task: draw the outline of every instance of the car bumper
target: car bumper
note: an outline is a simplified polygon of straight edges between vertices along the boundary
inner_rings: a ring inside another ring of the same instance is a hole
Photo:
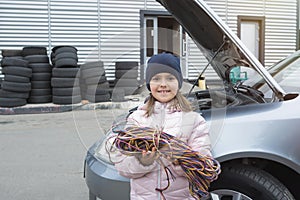
[[[84,171],[86,183],[89,189],[89,192],[98,197],[102,200],[110,200],[115,199],[130,200],[130,186],[129,179],[123,177],[119,175],[113,166],[109,164],[97,159],[88,152],[85,161],[85,167]]]

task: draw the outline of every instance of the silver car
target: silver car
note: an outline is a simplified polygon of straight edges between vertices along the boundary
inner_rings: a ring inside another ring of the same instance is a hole
[[[300,199],[299,185],[300,181],[300,99],[299,95],[300,89],[299,77],[300,73],[300,52],[297,52],[276,64],[268,70],[255,58],[236,36],[202,0],[158,0],[177,20],[190,35],[208,61],[207,66],[213,67],[220,79],[218,83],[213,85],[208,85],[208,89],[193,91],[194,85],[186,94],[197,110],[206,119],[210,126],[210,132],[214,157],[221,163],[222,171],[218,179],[211,184],[209,195],[204,199],[240,199],[244,200],[257,199],[267,200],[272,199]],[[119,175],[105,150],[106,139],[104,136],[88,150],[85,160],[85,180],[90,192],[89,200],[94,200],[98,197],[103,200],[129,199],[129,180]],[[206,67],[201,73],[205,73]]]

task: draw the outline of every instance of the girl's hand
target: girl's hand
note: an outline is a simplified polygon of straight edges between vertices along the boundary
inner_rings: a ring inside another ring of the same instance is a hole
[[[152,165],[154,162],[159,156],[159,154],[157,152],[155,147],[153,147],[151,152],[142,151],[142,153],[137,156],[137,158],[140,162],[142,165],[147,166]]]

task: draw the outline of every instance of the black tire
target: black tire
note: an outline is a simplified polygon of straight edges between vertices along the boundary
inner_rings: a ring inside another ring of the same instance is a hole
[[[32,75],[31,80],[36,81],[50,81],[52,76],[52,74],[50,73],[32,73]]]
[[[96,61],[92,62],[88,62],[80,65],[80,69],[82,70],[94,68],[102,68],[104,67],[104,63],[101,61]]]
[[[107,82],[107,80],[106,76],[102,76],[98,77],[93,77],[85,79],[85,83],[88,85],[102,84],[103,83]]]
[[[62,46],[56,46],[52,48],[52,52],[54,53],[54,57],[58,54],[64,52],[68,52],[77,53],[77,48],[73,46],[65,45],[67,46],[60,45]]]
[[[30,63],[29,66],[29,68],[31,68],[33,73],[51,73],[52,71],[52,66],[48,63]]]
[[[31,85],[32,89],[47,89],[51,88],[51,81],[31,81]]]
[[[53,88],[52,91],[53,96],[77,96],[81,94],[80,89],[79,87],[72,87],[68,88]]]
[[[112,90],[110,89],[98,87],[88,87],[86,91],[86,94],[89,95],[102,95],[106,94],[111,93]]]
[[[55,60],[56,61],[60,59],[69,58],[73,59],[77,61],[78,61],[78,58],[77,53],[71,52],[62,52],[57,54],[56,54],[54,58]]]
[[[71,78],[80,77],[80,73],[79,68],[53,68],[52,71],[52,77],[63,78]]]
[[[103,68],[91,68],[89,69],[81,70],[81,78],[84,80],[89,78],[98,77],[105,76],[105,69]]]
[[[3,81],[2,84],[2,89],[15,92],[29,92],[31,89],[31,84],[30,82],[26,83],[22,83],[14,82]]]
[[[2,89],[0,89],[0,97],[5,98],[14,98],[27,99],[29,96],[29,92],[17,92],[9,91]]]
[[[30,78],[21,76],[11,75],[8,74],[4,76],[4,81],[13,82],[28,83],[30,82]]]
[[[58,60],[55,60],[54,65],[54,67],[59,68],[66,67],[70,68],[71,67],[78,67],[78,64],[76,59],[70,58],[62,58]]]
[[[293,200],[295,199],[285,186],[267,172],[255,167],[243,165],[235,165],[233,166],[226,166],[222,168],[222,172],[217,180],[211,184],[210,189],[210,193],[214,193],[220,197],[225,196],[228,198],[230,192],[234,195],[242,195],[243,199],[264,200],[268,199],[269,200]],[[204,199],[210,199],[209,197]]]
[[[13,57],[17,56],[18,57],[22,57],[22,50],[14,50],[8,49],[5,49],[1,50],[2,57]]]
[[[26,99],[16,98],[0,98],[0,107],[14,107],[26,105],[27,102]]]
[[[125,93],[124,89],[120,88],[116,88],[112,90],[111,98],[112,102],[120,102],[125,101]]]
[[[32,104],[39,103],[48,103],[52,102],[52,95],[46,95],[42,96],[30,96],[27,101],[29,103],[34,103]]]
[[[26,67],[28,67],[28,63],[29,65],[28,61],[20,58],[12,57],[4,57],[1,61],[1,65],[2,67],[11,66]]]
[[[75,87],[79,87],[79,78],[52,78],[51,81],[51,86],[54,88],[66,88]]]
[[[24,67],[16,66],[8,66],[3,68],[2,69],[2,73],[6,75],[13,75],[25,77],[29,77],[29,79],[32,75],[32,70],[33,69]]]
[[[25,57],[24,58],[30,63],[49,63],[49,57],[46,55],[29,55]]]
[[[111,96],[108,92],[108,94],[94,95],[88,95],[88,94],[85,96],[87,100],[94,103],[101,102],[105,102],[110,101]]]
[[[93,90],[94,89],[95,91],[95,88],[105,89],[109,89],[110,87],[109,88],[109,83],[107,82],[103,82],[105,83],[91,85],[87,85],[87,90],[91,90],[89,89]]]
[[[122,62],[117,62],[115,63],[115,67],[116,71],[121,70],[130,70],[138,66],[138,62],[124,61],[120,61]]]
[[[52,102],[55,104],[76,104],[81,102],[81,96],[79,95],[77,96],[52,96]]]
[[[45,89],[31,89],[30,94],[30,96],[45,96],[52,95],[52,90],[49,88]]]
[[[124,89],[125,95],[135,95],[137,91],[138,87],[122,87],[123,91]]]
[[[127,79],[137,79],[138,75],[138,71],[136,70],[117,70],[115,73],[115,78],[118,79],[124,78]]]
[[[125,79],[121,78],[123,79],[115,79],[115,86],[118,87],[137,87],[138,85],[138,83],[137,79]]]
[[[22,53],[23,57],[25,57],[31,55],[47,55],[47,51],[46,47],[38,46],[27,46],[23,47]]]

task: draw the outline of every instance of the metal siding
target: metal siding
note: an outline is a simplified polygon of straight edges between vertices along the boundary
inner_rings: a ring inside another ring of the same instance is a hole
[[[270,66],[276,62],[290,54],[296,50],[296,43],[297,27],[296,23],[297,19],[297,1],[295,0],[283,1],[285,0],[267,0],[266,3],[266,9],[265,13],[266,17],[266,23],[265,44],[266,42],[265,51],[265,55],[266,59],[265,63],[267,67]]]
[[[114,79],[114,65],[115,61],[140,61],[140,10],[166,10],[154,0],[91,0],[87,1],[75,0],[28,0],[24,1],[6,0],[0,2],[0,49],[18,49],[24,46],[33,45],[47,46],[49,49],[57,45],[73,45],[78,48],[79,64],[91,60],[100,59],[104,61],[109,79]],[[266,16],[265,45],[265,63],[267,67],[296,50],[297,20],[297,0],[253,0],[249,1],[231,0],[206,0],[207,4],[222,18],[235,33],[237,32],[237,15],[258,16]],[[196,78],[208,61],[203,57],[193,41],[189,38],[188,43],[188,63],[190,67],[188,71],[188,75],[190,79]],[[205,74],[208,79],[216,77],[210,66]]]
[[[83,1],[79,0],[50,0],[50,21],[51,49],[55,46],[64,45],[68,45],[75,46],[78,50],[79,64],[84,63],[89,56],[91,52],[95,49],[99,48],[98,37],[100,33],[99,30],[98,7],[98,1],[96,0]]]
[[[22,46],[37,45],[48,46],[48,13],[47,0],[35,1],[13,1],[9,0],[5,1],[1,0],[0,3],[0,45],[1,49],[22,49]]]
[[[100,39],[101,52],[100,53],[101,59],[104,63],[106,70],[106,74],[109,80],[113,80],[115,72],[115,61],[131,61],[140,62],[140,10],[145,8],[144,0],[134,0],[136,1],[122,0],[115,1],[107,0],[100,0],[100,16],[101,20],[100,31],[101,32]]]

